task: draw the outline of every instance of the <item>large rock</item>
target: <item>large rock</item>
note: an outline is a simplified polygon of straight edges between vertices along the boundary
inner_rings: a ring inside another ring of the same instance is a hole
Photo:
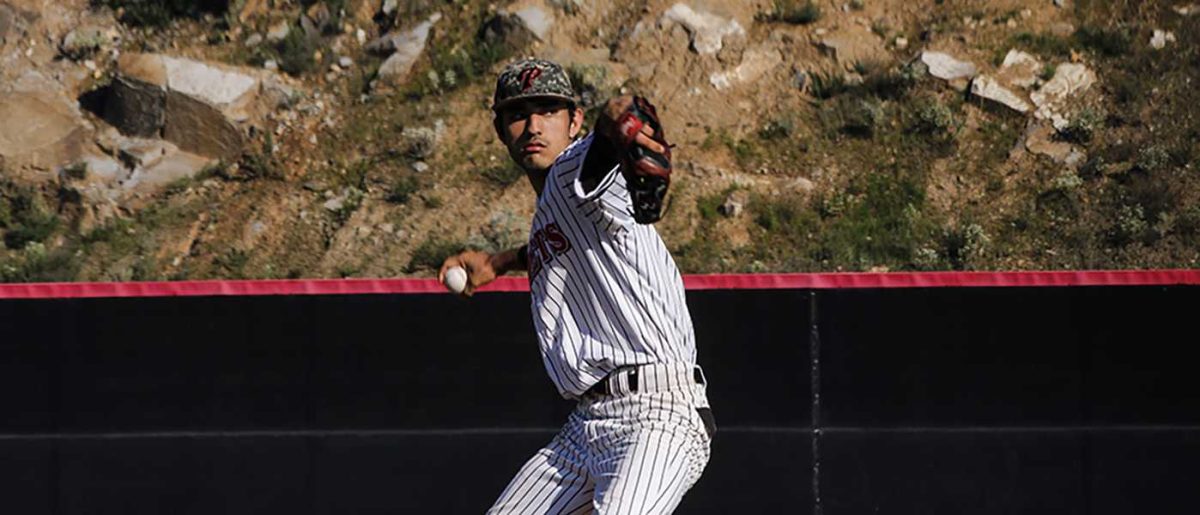
[[[220,159],[231,159],[241,152],[244,142],[241,124],[249,120],[259,106],[255,105],[262,87],[260,78],[252,73],[195,61],[154,54],[126,54],[120,59],[117,79],[113,82],[112,94],[105,107],[105,118],[125,134],[142,137],[163,137],[187,151]]]
[[[1039,119],[1050,120],[1057,130],[1065,130],[1070,123],[1064,114],[1072,100],[1088,90],[1096,81],[1096,74],[1084,65],[1076,63],[1064,63],[1057,66],[1055,76],[1038,90],[1031,94],[1031,100],[1036,107],[1035,116]]]
[[[921,53],[921,60],[928,68],[930,75],[940,79],[951,81],[961,79],[969,79],[975,76],[978,72],[976,67],[973,63],[965,61],[961,61],[945,53],[926,51]]]
[[[986,75],[978,75],[972,80],[970,88],[971,94],[975,96],[1001,105],[1022,113],[1027,113],[1031,110],[1031,106],[1021,97],[991,77]]]
[[[535,5],[531,5],[518,9],[513,13],[530,32],[540,41],[547,41],[550,31],[554,23],[554,19],[552,14],[541,7]]]
[[[409,30],[385,35],[369,45],[367,49],[379,52],[393,52],[378,69],[378,79],[389,85],[396,85],[406,81],[414,64],[424,51],[431,29],[441,18],[440,13],[436,13],[428,19]]]
[[[748,50],[743,54],[741,63],[733,69],[712,74],[709,82],[718,90],[725,90],[741,84],[755,81],[773,69],[779,66],[783,61],[781,54],[773,48],[767,47],[761,47]]]
[[[79,115],[48,92],[11,92],[6,94],[0,94],[0,149],[0,167],[13,171],[23,168],[49,170],[80,158],[88,132]]]
[[[1038,82],[1043,66],[1035,57],[1027,53],[1013,49],[1008,52],[997,74],[997,80],[1004,84],[1022,88],[1028,88],[1033,86]]]
[[[1034,123],[1027,129],[1025,144],[1025,148],[1032,153],[1048,157],[1058,163],[1077,168],[1084,160],[1086,155],[1067,142],[1055,139],[1056,131],[1052,128],[1041,123]]]
[[[691,44],[691,49],[702,55],[713,55],[721,50],[724,38],[730,36],[744,36],[746,31],[735,19],[727,19],[708,12],[697,12],[687,5],[682,3],[676,3],[663,14],[662,21],[663,26],[672,23],[676,23],[684,27],[688,32]]]
[[[859,25],[849,25],[822,38],[818,44],[823,50],[831,54],[840,65],[849,66],[862,63],[881,62],[889,59],[881,39],[867,28]]]

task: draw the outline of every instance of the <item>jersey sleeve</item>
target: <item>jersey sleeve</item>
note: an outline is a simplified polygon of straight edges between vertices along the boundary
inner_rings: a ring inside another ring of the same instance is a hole
[[[582,159],[578,160],[577,169],[570,174],[570,187],[574,196],[581,200],[580,209],[595,223],[609,229],[627,227],[634,222],[632,214],[632,204],[625,183],[625,179],[614,159],[607,156],[603,159],[589,163],[588,154],[594,150],[602,150],[602,145],[593,145],[595,138],[594,132],[586,137],[580,150]],[[598,178],[590,188],[584,179],[585,163],[595,166],[597,162],[601,163]]]

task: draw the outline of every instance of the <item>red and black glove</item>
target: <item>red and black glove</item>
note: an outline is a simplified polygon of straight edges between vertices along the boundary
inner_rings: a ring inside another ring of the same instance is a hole
[[[631,197],[635,221],[644,224],[654,223],[661,218],[662,204],[669,186],[671,169],[671,151],[654,106],[643,97],[635,96],[626,108],[618,113],[608,113],[608,118],[600,117],[605,126],[597,127],[616,145],[622,173],[625,177]],[[664,150],[661,154],[645,146],[637,141],[639,134],[646,136],[659,144]],[[645,134],[644,129],[648,126],[652,131],[652,135]]]

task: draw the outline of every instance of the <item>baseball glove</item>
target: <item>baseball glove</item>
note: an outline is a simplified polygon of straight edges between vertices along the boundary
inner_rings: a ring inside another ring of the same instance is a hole
[[[619,155],[621,170],[626,180],[631,197],[635,221],[642,224],[654,223],[661,218],[662,204],[670,182],[671,164],[670,146],[666,140],[655,107],[643,97],[635,96],[629,106],[612,121],[610,135]],[[666,150],[662,153],[656,152],[636,142],[637,135],[648,125],[653,131],[651,138]]]

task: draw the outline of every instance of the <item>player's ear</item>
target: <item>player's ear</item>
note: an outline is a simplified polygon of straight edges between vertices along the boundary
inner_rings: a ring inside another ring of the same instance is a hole
[[[570,122],[569,125],[569,135],[572,140],[576,138],[582,129],[584,121],[584,110],[576,105],[572,105],[569,109]]]

